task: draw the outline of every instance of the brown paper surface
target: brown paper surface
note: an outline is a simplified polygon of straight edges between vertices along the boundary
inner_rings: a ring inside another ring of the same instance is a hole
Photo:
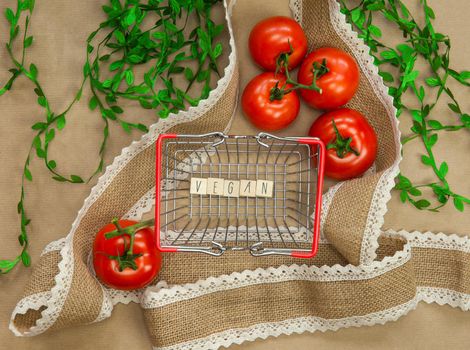
[[[446,307],[439,307],[420,304],[416,311],[394,323],[378,326],[332,332],[288,336],[245,344],[238,347],[250,349],[281,349],[340,348],[355,349],[436,348],[463,349],[468,347],[469,337],[470,314]],[[77,1],[48,0],[37,3],[31,29],[36,41],[29,53],[38,66],[41,81],[55,108],[62,109],[78,87],[84,56],[84,42],[88,34],[103,17],[95,0]],[[138,305],[117,306],[111,318],[98,324],[66,329],[32,338],[16,338],[8,329],[9,316],[31,273],[30,269],[20,268],[0,278],[2,297],[0,304],[0,340],[13,349],[52,349],[56,348],[87,349],[100,347],[104,349],[133,349],[150,348],[150,343]],[[29,83],[23,78],[16,82],[13,92],[0,97],[2,119],[0,146],[0,195],[1,216],[4,226],[0,251],[1,257],[14,256],[18,248],[17,240],[18,222],[15,206],[19,196],[19,184],[22,165],[32,133],[28,127],[38,120],[40,111]],[[31,253],[34,264],[45,244],[65,235],[93,184],[80,186],[64,185],[51,180],[36,160],[31,164],[35,181],[27,186],[27,209],[31,218]],[[90,173],[95,165],[90,161],[90,154],[96,154],[101,132],[101,120],[97,115],[89,112],[84,102],[73,110],[68,120],[68,127],[58,136],[52,151],[63,170],[80,174]],[[386,228],[466,234],[470,223],[470,216],[448,208],[437,214],[422,212],[400,204],[395,192],[385,219]],[[247,51],[248,29],[261,18],[280,14],[289,15],[287,0],[256,1],[238,0],[234,10],[234,26],[240,60],[241,88],[259,71],[250,61]],[[456,69],[468,68],[470,49],[468,45],[470,7],[465,0],[453,0],[445,2],[429,1],[439,17],[436,23],[438,30],[451,35],[453,47],[452,63]],[[463,132],[459,133],[458,147],[451,147],[457,143],[453,134],[441,135],[437,156],[448,161],[451,170],[449,180],[458,191],[470,196],[468,151],[470,147],[470,140]],[[412,147],[406,147],[401,168],[410,178],[425,181],[430,178],[420,165],[416,154],[421,149],[418,142]],[[318,112],[303,106],[298,120],[280,135],[304,135]],[[140,137],[137,133],[128,136],[117,128],[111,128],[113,136],[106,159],[108,164],[131,140]],[[244,134],[257,132],[238,111],[231,133]],[[0,81],[5,81],[9,66],[3,46],[0,55]],[[460,89],[455,92],[466,110],[470,109],[468,90]],[[152,120],[152,114],[137,108],[128,112],[148,121]],[[402,118],[400,128],[404,134],[409,128],[409,120]],[[6,20],[0,20],[0,33],[6,33]],[[2,12],[7,5],[13,6],[13,0],[0,5]],[[397,33],[390,33],[397,40],[401,39]]]

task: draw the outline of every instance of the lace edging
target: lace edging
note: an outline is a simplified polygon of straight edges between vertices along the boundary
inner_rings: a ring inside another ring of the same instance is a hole
[[[395,237],[398,236],[404,237],[407,241],[413,247],[440,249],[452,250],[470,253],[470,236],[459,236],[455,234],[448,235],[441,232],[439,233],[433,233],[429,231],[422,233],[417,231],[409,232],[403,230],[399,231],[391,230],[386,230],[383,235]]]
[[[65,238],[60,238],[60,239],[53,241],[46,245],[42,252],[41,252],[40,256],[42,256],[50,252],[60,250],[64,247],[65,243]]]

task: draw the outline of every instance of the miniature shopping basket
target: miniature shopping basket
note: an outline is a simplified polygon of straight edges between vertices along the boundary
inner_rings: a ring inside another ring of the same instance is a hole
[[[254,256],[278,254],[309,259],[315,255],[318,247],[325,147],[319,139],[310,137],[280,137],[264,133],[253,136],[231,136],[218,132],[201,135],[160,134],[156,144],[156,181],[155,230],[158,249],[164,252],[201,252],[218,256],[229,250],[248,250]],[[228,181],[265,181],[271,183],[271,197],[228,196],[203,193],[192,193],[191,178],[204,179],[216,178]]]

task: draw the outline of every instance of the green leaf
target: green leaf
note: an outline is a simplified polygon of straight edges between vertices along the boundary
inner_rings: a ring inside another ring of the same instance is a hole
[[[408,189],[408,191],[411,195],[415,196],[419,196],[422,195],[422,192],[418,189],[414,187],[412,187]]]
[[[38,74],[38,70],[35,64],[31,63],[29,69],[31,75],[34,80],[36,80]]]
[[[454,197],[453,200],[454,207],[459,211],[462,212],[464,211],[464,203],[460,198],[456,197]]]
[[[459,114],[461,113],[461,109],[456,104],[450,103],[449,102],[448,106],[452,111]]]
[[[58,176],[53,176],[52,179],[56,180],[54,181],[62,182],[66,182],[67,180],[67,179],[61,176],[57,175]]]
[[[15,16],[15,15],[12,9],[10,8],[6,8],[5,12],[5,16],[9,23],[12,24],[16,23]]]
[[[407,201],[408,197],[408,196],[407,192],[403,190],[403,191],[400,192],[400,199],[402,203],[405,203]]]
[[[57,128],[58,130],[62,130],[65,127],[66,123],[65,115],[63,114],[59,116],[56,121]]]
[[[436,134],[431,134],[433,135],[429,136],[427,141],[424,141],[430,146],[428,147],[432,147],[437,143],[438,139],[438,135]]]
[[[76,175],[71,175],[70,177],[73,183],[84,183],[83,179],[80,176]]]
[[[114,71],[123,67],[124,63],[122,60],[117,60],[119,61],[116,61],[112,63],[111,64],[109,68],[110,71]]]
[[[130,133],[131,132],[131,128],[129,123],[122,121],[121,120],[120,124],[123,129],[126,133]]]
[[[392,50],[389,50],[381,52],[381,56],[385,59],[389,60],[392,59],[397,58],[398,56],[396,52]]]
[[[177,26],[168,20],[163,22],[165,28],[171,32],[178,32],[179,30]]]
[[[393,76],[391,76],[393,75],[387,72],[382,71],[380,72],[379,73],[379,74],[383,79],[385,82],[393,82],[394,80]]]
[[[138,55],[134,54],[133,54],[129,56],[128,59],[131,63],[140,63],[142,61],[142,57]]]
[[[108,88],[111,87],[112,84],[112,80],[110,79],[105,79],[107,80],[103,81],[102,85],[104,88]]]
[[[46,153],[43,149],[39,148],[36,148],[36,153],[38,157],[39,158],[45,159],[44,158],[46,157]]]
[[[215,59],[219,57],[222,53],[223,47],[222,49],[222,44],[220,43],[218,43],[214,48],[212,55],[213,58]]]
[[[98,105],[98,98],[97,100],[96,96],[92,96],[89,101],[89,106],[90,110],[95,110]]]
[[[54,139],[55,135],[55,131],[54,129],[50,129],[47,133],[46,131],[45,142],[47,144],[49,143]]]
[[[19,260],[0,260],[0,273],[4,273],[3,274],[7,273],[13,269],[16,265],[18,261]]]
[[[384,9],[385,7],[383,3],[384,2],[374,2],[372,3],[367,5],[367,10],[374,11],[376,11]]]
[[[130,26],[134,24],[136,20],[136,7],[132,7],[128,12],[125,18],[124,19],[124,23],[126,26]]]
[[[102,115],[106,118],[108,118],[112,120],[116,120],[117,118],[115,114],[112,110],[108,109],[105,109],[102,111]]]
[[[446,162],[442,162],[442,163],[439,169],[439,173],[440,173],[442,177],[446,177],[446,176],[448,172],[448,164]]]
[[[169,4],[175,16],[179,14],[181,10],[181,6],[179,5],[178,0],[169,0]]]
[[[418,209],[422,209],[426,208],[430,206],[430,202],[428,200],[422,199],[420,200],[415,202],[414,204]]]
[[[422,111],[416,110],[412,110],[410,111],[412,116],[412,117],[416,122],[421,123],[423,122],[423,118],[421,112]]]
[[[354,23],[358,22],[361,16],[361,12],[362,12],[360,8],[357,8],[350,12],[351,18],[351,19]]]
[[[112,56],[110,54],[106,54],[102,56],[99,58],[99,61],[104,62],[108,60],[110,60],[108,59]]]
[[[126,82],[130,87],[134,82],[134,75],[132,71],[128,69],[128,70],[125,71],[125,76]]]
[[[429,86],[434,87],[440,85],[440,80],[436,78],[432,77],[426,78],[426,82]]]
[[[147,127],[148,126],[143,125],[145,124],[140,124],[140,123],[136,125],[137,129],[141,130],[139,131],[147,132],[149,131]]]
[[[155,39],[160,40],[164,40],[169,36],[164,32],[154,32],[152,35]]]
[[[44,96],[40,96],[37,101],[40,106],[45,107],[47,106],[47,101],[45,97]]]
[[[50,160],[48,163],[48,167],[52,168],[50,169],[55,169],[57,165],[55,161],[54,160]]]
[[[37,122],[39,123],[35,123],[32,127],[33,130],[45,130],[47,128],[48,124],[43,122]]]
[[[443,128],[443,126],[439,121],[435,120],[428,120],[427,122],[430,127],[436,130],[439,130]]]
[[[26,38],[24,42],[24,48],[27,48],[31,46],[33,42],[33,36],[30,36]]]
[[[31,263],[31,259],[28,253],[26,252],[28,251],[23,251],[21,255],[21,259],[24,266],[29,267]]]
[[[374,36],[378,38],[382,37],[382,34],[381,29],[374,25],[370,25],[368,28],[370,33]]]
[[[433,164],[433,162],[431,158],[427,156],[423,155],[422,154],[421,159],[422,163],[429,166]]]
[[[403,81],[402,79],[403,84],[412,83],[414,82],[419,75],[419,71],[413,71],[404,76]]]
[[[112,106],[111,105],[111,110],[116,113],[118,114],[122,114],[123,113],[123,109],[120,107],[116,105]]]
[[[26,166],[24,169],[24,175],[27,180],[32,181],[33,177],[32,179],[32,175],[30,171]]]
[[[435,15],[433,9],[431,7],[427,6],[425,8],[425,12],[429,18],[434,19],[435,19]]]
[[[114,33],[114,35],[118,43],[122,45],[125,44],[126,40],[124,34],[119,30],[115,30]]]

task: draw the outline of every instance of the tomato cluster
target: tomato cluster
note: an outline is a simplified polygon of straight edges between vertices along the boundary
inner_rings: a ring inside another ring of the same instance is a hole
[[[308,135],[320,138],[327,146],[325,166],[325,174],[333,179],[344,180],[360,176],[374,163],[377,153],[377,137],[372,127],[360,112],[347,108],[340,108],[351,100],[359,86],[360,75],[358,65],[352,56],[340,49],[329,47],[318,48],[307,54],[307,38],[300,25],[291,18],[278,16],[265,19],[257,24],[251,31],[249,39],[249,47],[252,58],[265,72],[252,79],[245,88],[241,100],[243,110],[248,119],[258,128],[269,131],[276,131],[286,127],[296,119],[300,108],[300,97],[311,107],[327,111],[312,124]],[[292,79],[290,71],[300,65],[296,81]]]

